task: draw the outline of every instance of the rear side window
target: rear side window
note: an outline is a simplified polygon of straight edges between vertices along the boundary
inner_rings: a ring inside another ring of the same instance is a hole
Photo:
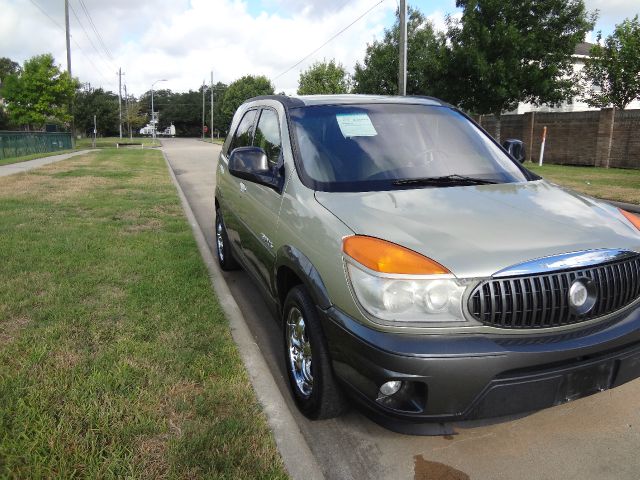
[[[236,148],[250,146],[252,145],[252,132],[257,110],[250,110],[245,113],[240,122],[232,140],[229,150],[230,153]]]
[[[268,109],[263,109],[256,129],[254,141],[254,146],[260,147],[265,151],[270,164],[275,165],[278,161],[281,151],[281,140],[278,117],[275,111]]]

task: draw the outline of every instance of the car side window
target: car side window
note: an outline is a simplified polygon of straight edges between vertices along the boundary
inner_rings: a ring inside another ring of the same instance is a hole
[[[278,117],[276,112],[266,108],[262,110],[255,133],[254,146],[261,147],[266,153],[269,163],[273,166],[278,162],[281,151],[281,138]]]
[[[257,111],[255,110],[250,110],[245,113],[240,122],[233,137],[229,151],[232,152],[235,148],[248,146],[252,145],[252,129],[255,119]]]

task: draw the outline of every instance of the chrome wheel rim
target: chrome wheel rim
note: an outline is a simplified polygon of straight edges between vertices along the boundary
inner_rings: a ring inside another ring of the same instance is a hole
[[[224,247],[223,230],[223,226],[222,222],[219,218],[216,225],[216,233],[217,253],[219,258],[221,262],[224,262]]]
[[[286,333],[289,362],[289,367],[296,384],[299,393],[308,398],[312,394],[313,383],[311,345],[309,341],[304,318],[300,310],[296,307],[292,307],[289,311],[286,324]]]

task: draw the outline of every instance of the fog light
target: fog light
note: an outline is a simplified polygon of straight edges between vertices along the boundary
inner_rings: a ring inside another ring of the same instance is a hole
[[[381,395],[385,396],[389,396],[393,395],[399,391],[402,385],[402,381],[390,381],[385,383],[381,386],[379,391]]]

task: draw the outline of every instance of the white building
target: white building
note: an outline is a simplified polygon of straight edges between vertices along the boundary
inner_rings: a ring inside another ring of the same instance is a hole
[[[521,114],[532,111],[541,112],[572,112],[594,110],[599,110],[599,108],[591,107],[577,97],[575,97],[569,101],[563,103],[556,107],[551,107],[546,105],[536,106],[529,103],[525,103],[521,102],[516,110],[509,112],[515,114]],[[585,42],[577,44],[573,58],[573,69],[576,74],[584,68],[586,58],[589,58],[589,53],[593,44]],[[633,100],[627,107],[627,109],[640,109],[640,100]]]

